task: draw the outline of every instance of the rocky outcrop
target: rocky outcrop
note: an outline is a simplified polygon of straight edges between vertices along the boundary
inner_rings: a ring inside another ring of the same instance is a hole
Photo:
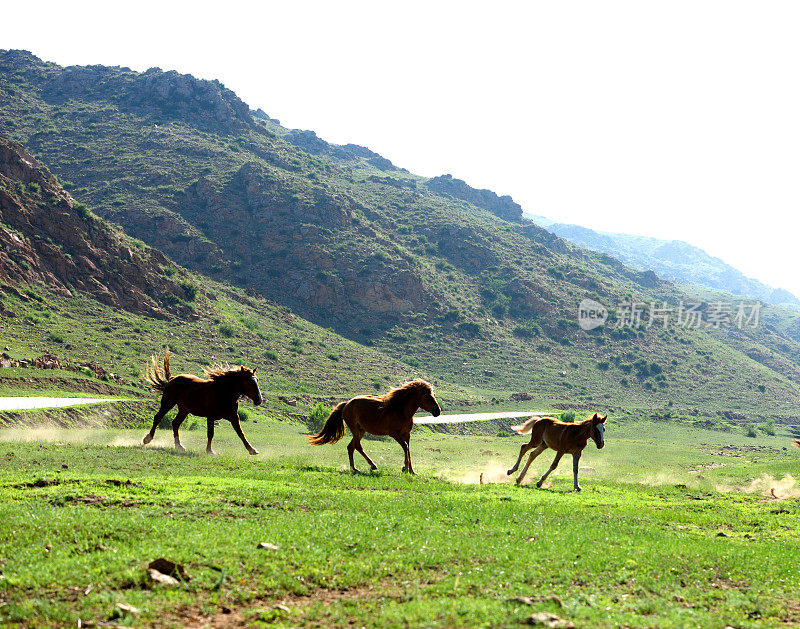
[[[351,198],[321,187],[306,188],[302,195],[278,172],[257,163],[249,163],[236,170],[222,186],[202,177],[187,188],[178,201],[187,222],[205,226],[209,239],[213,239],[228,259],[241,261],[240,274],[231,265],[217,271],[221,278],[230,279],[235,276],[237,281],[318,321],[331,321],[354,331],[374,325],[377,317],[382,323],[397,320],[407,313],[426,309],[434,300],[426,293],[421,278],[405,259],[384,260],[373,256],[375,232],[353,219],[363,209]],[[214,275],[214,269],[202,269]]]
[[[43,83],[42,94],[49,101],[63,102],[69,99],[104,100],[117,103],[121,111],[131,111],[164,119],[178,120],[204,130],[225,133],[229,133],[254,124],[249,107],[231,91],[218,81],[207,81],[173,71],[164,71],[159,68],[152,68],[143,73],[133,72],[128,68],[97,66],[72,66],[61,69]],[[33,56],[26,58],[17,51],[0,52],[0,62],[15,53],[11,60],[24,67],[36,67],[37,62],[45,68],[50,67]]]
[[[53,175],[20,145],[0,137],[0,281],[13,284],[43,283],[55,292],[71,296],[75,291],[85,293],[106,304],[139,313],[164,316],[168,308],[177,309],[185,294],[181,286],[163,275],[162,265],[170,264],[163,254],[148,248],[138,248],[128,239],[92,214],[88,209],[74,201],[61,187]]]
[[[490,190],[472,188],[462,180],[453,178],[452,175],[447,174],[430,179],[426,183],[427,187],[432,191],[438,194],[443,194],[472,204],[507,220],[518,221],[522,218],[522,207],[518,204],[508,195],[500,196]]]

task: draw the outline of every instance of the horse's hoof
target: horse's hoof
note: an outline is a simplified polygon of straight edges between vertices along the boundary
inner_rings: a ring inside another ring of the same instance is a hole
[[[181,452],[186,452],[186,448],[180,444],[176,444],[175,446],[175,450]]]
[[[515,483],[518,487],[520,485],[522,481],[520,480],[522,479],[516,479]]]
[[[541,482],[537,482],[536,485],[537,488],[541,488],[542,486],[542,482],[540,481]]]
[[[216,455],[216,452],[212,450],[208,449],[206,452],[207,455]]]
[[[574,491],[578,492],[582,491],[582,487],[580,486],[575,486],[574,489]]]
[[[260,453],[254,448],[252,448],[248,450],[248,451],[250,455],[256,455]]]
[[[508,471],[507,469],[507,475],[511,475],[517,470],[513,469],[509,469]]]
[[[373,464],[371,467],[371,471],[377,471],[378,469],[378,467],[377,466]]]
[[[148,444],[152,441],[153,437],[153,435],[147,434],[143,439],[142,443],[146,445],[147,444]]]

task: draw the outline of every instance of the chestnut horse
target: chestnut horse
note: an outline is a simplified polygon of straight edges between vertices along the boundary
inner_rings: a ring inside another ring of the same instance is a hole
[[[413,415],[420,408],[429,412],[435,417],[440,415],[440,408],[435,398],[430,384],[420,379],[415,379],[393,389],[382,396],[359,396],[337,405],[331,413],[324,426],[317,434],[307,437],[312,445],[319,445],[338,442],[345,434],[344,424],[346,423],[353,437],[347,447],[351,470],[357,471],[354,462],[354,451],[358,451],[370,466],[371,470],[376,470],[377,466],[364,451],[360,442],[366,432],[376,435],[387,435],[392,437],[402,446],[404,453],[404,465],[401,471],[415,474],[412,467],[409,444],[411,430],[413,426]]]
[[[564,454],[573,454],[574,491],[582,491],[578,481],[579,461],[583,450],[587,445],[589,438],[593,439],[598,449],[604,448],[604,425],[607,418],[596,413],[592,417],[580,422],[570,423],[561,421],[552,417],[533,417],[523,424],[511,428],[519,434],[531,433],[531,440],[521,446],[518,459],[513,467],[506,472],[509,476],[518,469],[523,456],[528,451],[535,448],[516,481],[517,486],[521,483],[532,461],[549,447],[557,453],[550,467],[535,485],[540,488],[548,476],[556,467]]]
[[[209,370],[203,370],[207,378],[202,378],[189,374],[182,374],[171,378],[169,363],[170,355],[168,350],[163,360],[164,370],[163,377],[159,372],[156,356],[152,356],[146,372],[146,378],[154,390],[162,393],[161,404],[155,416],[151,430],[143,439],[144,445],[152,442],[158,424],[170,409],[178,404],[178,412],[172,423],[175,448],[182,451],[186,451],[179,439],[179,426],[190,413],[207,419],[207,453],[214,454],[212,449],[215,421],[221,419],[228,419],[251,456],[259,452],[248,442],[241,428],[238,412],[238,399],[243,395],[249,397],[255,405],[261,404],[263,399],[254,370],[242,366],[238,368],[216,366]]]

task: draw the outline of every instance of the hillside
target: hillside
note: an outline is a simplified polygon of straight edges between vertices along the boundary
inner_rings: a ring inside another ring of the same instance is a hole
[[[672,281],[754,298],[769,303],[800,311],[800,299],[784,289],[775,289],[755,279],[747,277],[737,269],[699,248],[682,241],[669,241],[656,238],[598,231],[581,226],[555,222],[543,217],[530,215],[531,220],[553,233],[582,247],[611,255],[635,269],[653,271],[660,277]]]
[[[288,130],[260,110],[253,111],[221,84],[154,69],[142,73],[99,66],[63,68],[18,50],[0,53],[0,133],[19,141],[54,171],[72,195],[100,215],[199,275],[252,291],[336,333],[452,383],[488,391],[523,392],[566,405],[597,405],[794,417],[800,379],[800,326],[795,315],[774,306],[763,310],[763,326],[750,330],[668,328],[615,329],[611,324],[588,333],[577,327],[576,307],[582,298],[592,298],[613,308],[625,300],[677,304],[694,296],[649,271],[633,270],[612,257],[575,246],[522,218],[521,209],[512,199],[474,188],[450,175],[428,179],[409,173],[363,146],[331,145],[309,131]]]
[[[140,313],[163,317],[168,309],[178,311],[192,287],[184,279],[181,285],[176,277],[167,277],[170,271],[174,274],[175,268],[163,255],[127,237],[96,217],[83,205],[75,202],[51,174],[18,144],[0,137],[0,281],[31,284],[36,283],[44,284],[57,294],[71,297],[75,291],[90,295],[105,304]]]

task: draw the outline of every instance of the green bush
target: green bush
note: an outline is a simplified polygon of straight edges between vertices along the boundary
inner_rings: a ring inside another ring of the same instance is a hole
[[[278,359],[278,355],[275,351],[271,350],[267,350],[265,353],[265,357],[270,360],[277,361]]]
[[[576,418],[576,412],[570,409],[562,412],[560,416],[561,421],[568,422],[574,422]]]
[[[416,368],[420,367],[421,363],[420,360],[415,357],[411,356],[403,355],[400,360],[404,363],[408,365]]]
[[[249,330],[254,332],[260,328],[260,325],[258,319],[254,317],[242,317],[240,320],[243,326]]]
[[[76,202],[73,206],[79,217],[84,220],[88,221],[92,219],[92,214],[86,205],[81,203]]]
[[[310,415],[306,423],[307,426],[311,432],[316,433],[320,431],[329,417],[331,410],[321,403],[318,403],[312,410]]]
[[[234,336],[235,328],[232,324],[228,323],[224,323],[219,326],[219,331],[221,335],[226,337],[230,337]]]
[[[749,437],[753,438],[757,437],[757,432],[756,428],[752,425],[748,424],[746,427],[746,436]]]
[[[479,324],[474,322],[461,322],[454,326],[455,330],[461,334],[467,336],[479,336],[481,328]]]
[[[198,291],[198,287],[194,283],[187,281],[181,281],[179,284],[183,290],[185,294],[187,301],[192,302],[196,299]]]
[[[774,421],[770,420],[760,425],[760,428],[764,433],[771,436],[775,436],[776,432],[774,424]]]
[[[520,338],[532,338],[540,336],[542,332],[541,326],[536,322],[532,320],[528,320],[513,328],[513,334]]]
[[[243,422],[247,421],[250,417],[250,411],[244,408],[240,408],[238,411],[239,420]]]

